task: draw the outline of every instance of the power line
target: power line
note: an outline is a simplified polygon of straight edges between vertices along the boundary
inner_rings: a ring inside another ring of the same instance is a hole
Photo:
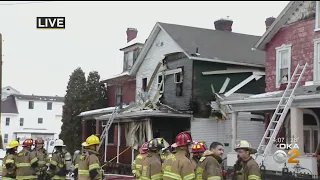
[[[4,6],[9,5],[7,6],[12,5],[21,5],[30,4],[34,4],[39,3],[37,4],[42,3],[53,2],[55,1],[37,1],[35,2],[26,2],[12,3],[0,3],[0,6]]]

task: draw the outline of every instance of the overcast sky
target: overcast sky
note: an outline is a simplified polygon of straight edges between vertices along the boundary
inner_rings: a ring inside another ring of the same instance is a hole
[[[138,37],[146,39],[157,21],[162,22],[214,29],[214,21],[220,18],[228,16],[233,20],[233,31],[241,33],[256,35],[262,35],[265,30],[264,20],[268,17],[278,15],[289,1],[283,1],[269,2],[265,1],[253,2],[199,2],[109,2],[51,2],[27,4],[5,5],[15,3],[22,3],[17,1],[10,2],[1,0],[0,7],[0,30],[3,35],[3,87],[9,85],[24,94],[47,95],[57,95],[64,96],[69,76],[75,68],[80,67],[85,71],[86,75],[93,70],[98,71],[103,79],[122,72],[123,53],[118,50],[126,45],[126,29],[129,27],[138,28]],[[66,30],[36,30],[36,17],[53,17],[66,17]]]

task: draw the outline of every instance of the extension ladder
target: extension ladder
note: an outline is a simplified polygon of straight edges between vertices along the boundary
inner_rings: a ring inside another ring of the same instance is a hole
[[[101,146],[103,143],[105,139],[108,134],[108,132],[112,124],[116,114],[117,114],[117,110],[118,106],[115,106],[115,108],[112,113],[112,114],[106,124],[107,125],[103,125],[104,128],[102,133],[100,137],[100,143],[98,147],[98,151],[100,150]],[[107,144],[107,141],[106,142]]]
[[[298,64],[292,76],[289,80],[287,86],[273,115],[266,130],[257,150],[256,159],[259,155],[263,154],[263,160],[265,156],[271,147],[273,143],[275,138],[276,138],[281,127],[288,112],[293,101],[295,91],[297,87],[298,87],[304,73],[309,63],[305,63],[307,64],[301,66]],[[293,83],[295,85],[294,86],[291,92],[289,91]]]

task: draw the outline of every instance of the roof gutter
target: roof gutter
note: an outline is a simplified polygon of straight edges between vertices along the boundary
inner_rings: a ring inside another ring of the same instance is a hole
[[[269,102],[275,102],[273,101],[279,102],[281,98],[282,97],[275,97],[273,98],[257,98],[247,99],[239,100],[229,101],[225,101],[221,102],[222,105],[226,105],[239,104],[258,103]],[[294,97],[294,100],[304,100],[311,99],[320,98],[320,94],[314,94],[310,95],[302,95]]]
[[[248,66],[254,67],[265,68],[265,65],[252,64],[248,63],[244,63],[238,62],[228,61],[217,59],[211,59],[207,58],[195,57],[188,55],[187,55],[189,59],[194,60],[204,61],[213,62],[221,63],[226,64],[231,64],[235,65]]]

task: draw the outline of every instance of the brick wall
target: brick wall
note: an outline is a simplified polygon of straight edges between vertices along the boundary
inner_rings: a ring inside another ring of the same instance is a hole
[[[275,48],[280,46],[284,44],[292,44],[291,51],[291,76],[298,63],[303,64],[307,61],[310,65],[310,68],[307,69],[302,80],[301,79],[301,84],[304,84],[305,81],[313,81],[313,70],[314,48],[313,39],[320,38],[320,32],[314,32],[315,23],[313,18],[312,20],[305,20],[299,21],[293,24],[282,27],[269,43],[266,46],[266,92],[270,92],[278,90],[276,87],[276,52]]]
[[[121,83],[122,91],[123,89],[122,95],[123,93],[122,98],[123,103],[130,104],[128,103],[133,102],[135,101],[136,81],[134,80],[132,81],[126,81],[125,83]],[[117,84],[109,86],[108,85],[107,92],[107,103],[108,107],[114,107],[116,104],[116,87],[119,85]]]

